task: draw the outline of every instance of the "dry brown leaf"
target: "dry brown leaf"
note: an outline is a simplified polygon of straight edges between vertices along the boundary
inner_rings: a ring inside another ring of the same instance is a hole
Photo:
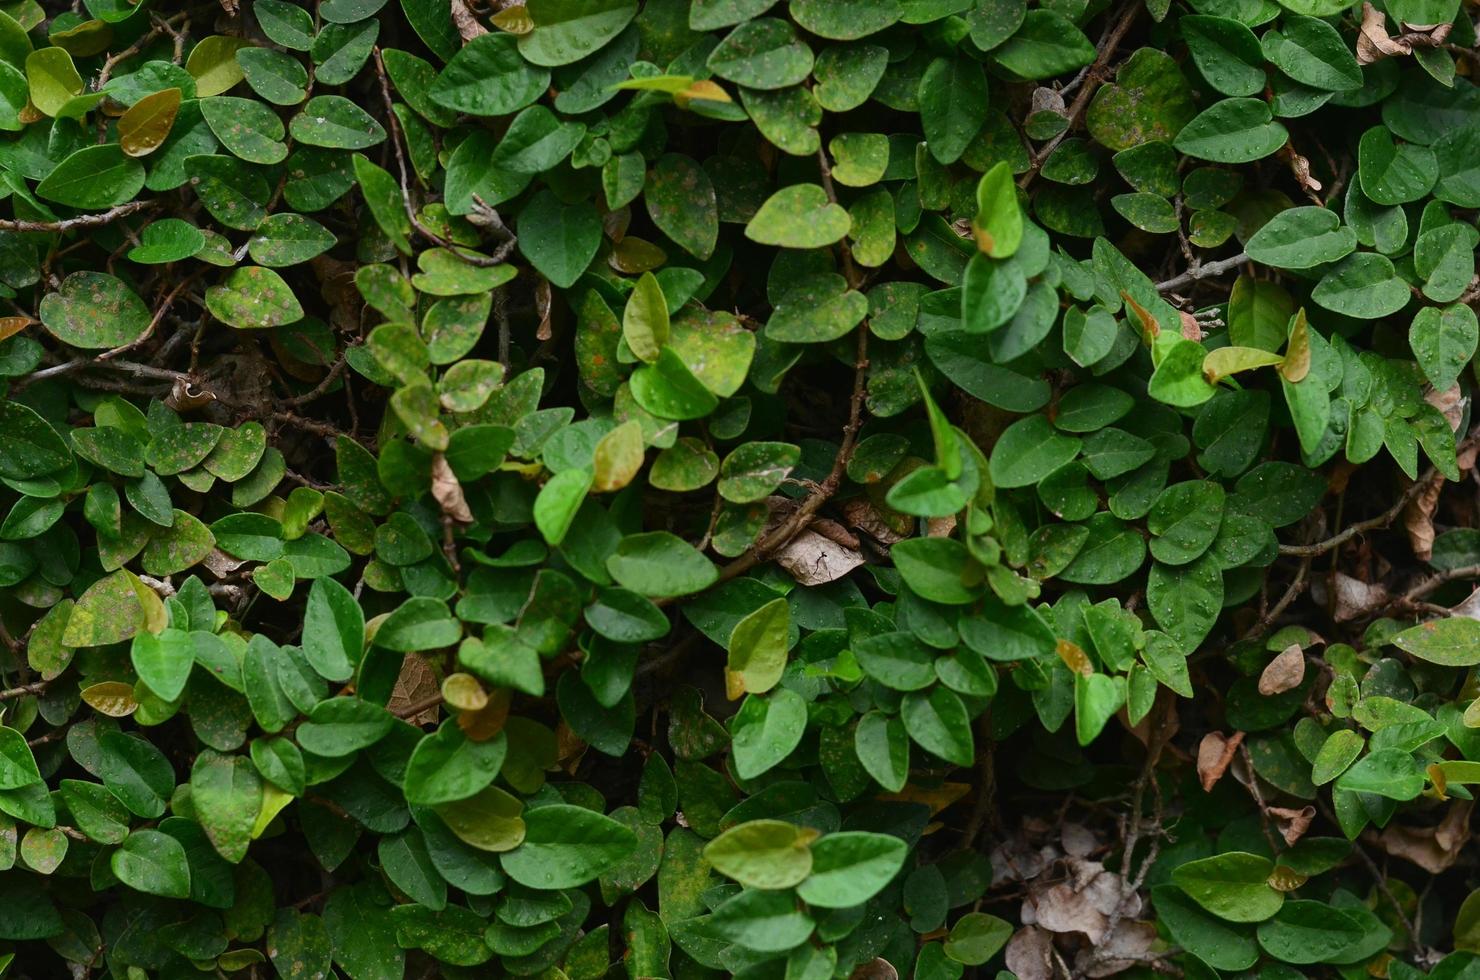
[[[1101,943],[1081,950],[1075,958],[1076,973],[1093,978],[1108,977],[1132,968],[1146,960],[1158,938],[1155,926],[1151,923],[1138,921],[1121,921]]]
[[[895,967],[880,956],[857,967],[850,976],[850,980],[899,980],[899,974]]]
[[[470,524],[475,520],[469,509],[460,484],[443,454],[439,452],[434,455],[432,467],[432,494],[445,514],[455,522]]]
[[[1432,556],[1432,548],[1436,535],[1433,520],[1443,483],[1443,476],[1437,473],[1435,478],[1410,500],[1403,513],[1403,523],[1415,556],[1422,561],[1428,561]]]
[[[1308,830],[1316,813],[1315,807],[1308,805],[1299,809],[1270,806],[1266,812],[1275,819],[1277,828],[1287,844],[1294,845]]]
[[[850,524],[885,545],[891,545],[909,536],[909,528],[891,525],[886,517],[865,497],[860,496],[848,500],[843,507],[844,516]]]
[[[407,654],[404,658],[391,696],[386,707],[392,714],[396,714],[437,695],[439,691],[439,684],[434,671],[424,658],[415,654]],[[406,718],[409,723],[417,727],[438,721],[439,707],[434,705]]]
[[[1450,868],[1460,856],[1471,837],[1470,818],[1475,803],[1468,800],[1453,800],[1440,825],[1435,828],[1418,828],[1401,825],[1389,825],[1378,838],[1378,843],[1388,854],[1412,862],[1432,874],[1438,874]]]
[[[865,563],[864,557],[859,551],[845,547],[807,528],[795,536],[775,555],[775,559],[800,585],[811,586],[826,584],[842,577]]]
[[[838,544],[853,550],[857,550],[861,547],[859,539],[838,522],[828,518],[814,518],[808,525],[810,529]]]
[[[1332,575],[1335,598],[1335,619],[1339,622],[1347,622],[1363,617],[1375,608],[1386,603],[1389,597],[1388,591],[1381,585],[1364,582],[1338,571]]]
[[[1222,777],[1227,770],[1244,738],[1243,731],[1237,731],[1230,737],[1225,737],[1221,732],[1211,732],[1204,736],[1199,745],[1196,766],[1200,782],[1204,791],[1210,791]]]
[[[1060,840],[1065,852],[1073,857],[1086,858],[1101,846],[1101,842],[1089,829],[1078,823],[1072,822],[1067,822],[1061,827]]]
[[[216,579],[224,579],[246,563],[227,554],[219,549],[213,549],[201,563]]]
[[[1022,922],[1057,933],[1082,933],[1094,943],[1100,943],[1108,930],[1111,917],[1118,913],[1131,918],[1141,910],[1139,896],[1126,890],[1118,874],[1107,871],[1100,863],[1079,858],[1071,858],[1061,863],[1069,873],[1067,880],[1056,880],[1042,888],[1031,888],[1021,912]]]
[[[1363,17],[1356,44],[1356,57],[1359,64],[1367,65],[1391,56],[1407,55],[1412,53],[1412,43],[1404,39],[1394,39],[1388,34],[1385,14],[1376,8],[1369,2],[1363,2]]]
[[[1292,151],[1290,158],[1290,165],[1293,173],[1297,180],[1304,189],[1313,192],[1320,192],[1323,188],[1323,184],[1312,176],[1310,162],[1308,158]]]
[[[1006,946],[1005,955],[1007,968],[1020,980],[1053,980],[1055,973],[1053,943],[1051,934],[1034,926],[1028,926],[1015,933]]]
[[[1480,620],[1480,587],[1476,587],[1467,598],[1449,609],[1450,615]]]
[[[464,0],[451,0],[451,17],[464,43],[489,32],[477,19],[467,4]]]
[[[931,537],[949,537],[957,527],[957,519],[955,515],[949,515],[944,517],[928,518],[926,525],[926,536]]]
[[[1261,674],[1258,684],[1259,693],[1266,696],[1282,693],[1298,687],[1304,679],[1305,671],[1305,661],[1304,652],[1299,643],[1287,647],[1268,664]]]

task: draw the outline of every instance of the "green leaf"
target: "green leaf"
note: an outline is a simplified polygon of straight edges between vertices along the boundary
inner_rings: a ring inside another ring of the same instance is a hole
[[[40,317],[46,329],[63,342],[84,349],[97,349],[119,347],[132,342],[148,328],[151,320],[148,308],[124,282],[112,276],[94,272],[75,272],[63,280],[59,292],[47,294],[40,303]]]
[[[1425,307],[1415,315],[1409,330],[1409,342],[1417,362],[1436,391],[1447,391],[1455,384],[1460,374],[1473,357],[1480,338],[1480,325],[1473,310],[1466,305],[1456,304],[1445,308]]]
[[[109,863],[113,875],[125,885],[137,891],[166,898],[183,899],[191,896],[191,873],[185,849],[175,838],[156,830],[141,829],[132,832],[119,848],[112,853]]]
[[[1332,961],[1340,958],[1344,950],[1361,940],[1366,932],[1365,923],[1356,917],[1324,903],[1310,900],[1287,901],[1273,917],[1261,923],[1256,930],[1259,945],[1268,953],[1284,963],[1305,965]]]
[[[326,576],[315,579],[310,589],[306,606],[301,644],[309,664],[328,681],[341,682],[351,677],[363,654],[365,625],[363,612],[351,592],[338,582]]]
[[[47,47],[31,52],[25,59],[24,66],[31,102],[43,115],[54,116],[68,102],[83,91],[84,85],[69,53],[60,47]]]
[[[535,29],[518,38],[518,52],[530,63],[543,66],[559,66],[578,61],[611,42],[637,14],[638,6],[636,0],[529,0],[526,7]]]
[[[774,687],[781,679],[786,666],[790,635],[790,610],[785,598],[778,598],[749,613],[736,624],[729,637],[726,676],[733,697],[742,692],[762,694]]]
[[[708,173],[689,157],[669,152],[654,162],[644,187],[647,213],[657,228],[696,258],[707,261],[714,253],[719,233],[719,217],[716,190]]]
[[[375,743],[388,734],[395,722],[395,718],[381,706],[353,697],[337,697],[319,702],[309,713],[308,720],[299,726],[296,733],[298,743],[308,751],[320,756],[335,757],[350,755]],[[382,631],[390,624],[382,623]]]
[[[943,951],[950,960],[970,966],[978,966],[984,964],[1004,946],[1012,934],[1012,926],[1004,920],[993,915],[979,912],[970,912],[960,918],[952,927],[943,945]]]
[[[1381,205],[1396,205],[1418,200],[1431,190],[1438,178],[1438,165],[1433,149],[1414,143],[1396,143],[1386,126],[1373,126],[1361,136],[1358,153],[1358,175],[1363,193],[1372,201]]]
[[[993,59],[998,66],[1022,79],[1033,80],[1045,79],[1070,72],[1089,64],[1095,57],[1094,45],[1068,18],[1054,10],[1036,8],[1026,14],[1017,32],[993,52]]]
[[[1466,667],[1480,664],[1480,623],[1467,617],[1453,616],[1447,618],[1432,620],[1405,630],[1392,637],[1391,642],[1411,655],[1425,661],[1449,667]]]
[[[1409,752],[1394,748],[1384,748],[1369,753],[1343,772],[1335,781],[1335,788],[1346,792],[1371,794],[1400,801],[1414,799],[1422,792],[1426,781],[1425,772]]]
[[[875,710],[867,713],[860,719],[855,732],[855,753],[866,771],[888,792],[899,792],[907,784],[909,772],[909,737],[902,721],[896,716],[890,716]]]
[[[246,756],[229,756],[206,750],[198,756],[192,768],[190,780],[191,798],[195,814],[215,850],[227,861],[234,864],[240,863],[246,855],[262,802],[263,784],[254,766]]]
[[[787,892],[747,889],[726,900],[709,917],[707,925],[717,936],[759,953],[783,952],[804,943],[813,932],[813,920],[797,908],[795,900]]]
[[[914,742],[931,753],[958,766],[970,766],[974,763],[975,751],[971,723],[965,705],[954,691],[942,686],[936,686],[926,691],[916,691],[905,694],[901,706],[901,716],[906,730]]]
[[[12,728],[0,727],[0,790],[9,790],[18,789],[41,781],[41,776],[31,749],[27,744],[24,735]]]
[[[904,841],[892,835],[857,831],[846,831],[827,834],[811,846],[811,873],[797,888],[797,895],[811,906],[825,908],[849,908],[864,904],[880,892],[901,870],[909,851]]]
[[[611,818],[583,807],[557,804],[528,810],[525,817],[526,828],[523,844],[500,855],[501,867],[515,881],[532,888],[549,889],[574,888],[593,880],[625,858],[636,845],[637,839],[632,831]]]
[[[490,785],[501,769],[507,752],[508,740],[503,733],[482,741],[474,741],[468,738],[454,720],[448,719],[434,732],[421,737],[407,763],[404,784],[407,802],[416,805],[438,806],[474,797]]]
[[[1273,916],[1285,902],[1285,895],[1268,885],[1268,878],[1274,871],[1274,864],[1265,857],[1245,852],[1231,852],[1186,863],[1172,870],[1172,879],[1190,897],[1208,911],[1225,920],[1242,923],[1263,921]]]
[[[158,633],[138,633],[133,638],[130,651],[131,661],[141,681],[163,701],[176,701],[184,691],[194,663],[194,644],[187,632],[177,629],[166,629]]]
[[[980,595],[980,572],[964,544],[954,539],[936,537],[912,538],[897,542],[891,549],[891,556],[903,579],[915,593],[933,602],[956,605],[972,602]]]
[[[781,820],[761,819],[737,824],[704,846],[703,857],[714,869],[750,888],[769,889],[786,889],[800,884],[812,872],[814,860],[810,845],[818,836],[817,831]]]
[[[806,725],[807,707],[801,696],[785,688],[777,688],[764,697],[748,695],[731,721],[732,740],[732,756],[737,774],[742,779],[753,779],[767,772],[786,759],[801,741]]]
[[[1260,43],[1265,57],[1288,76],[1303,85],[1330,91],[1351,91],[1363,87],[1363,74],[1356,58],[1336,29],[1326,22],[1315,17],[1294,15],[1285,17],[1281,22],[1281,29],[1266,31]]]
[[[751,89],[777,89],[801,83],[811,72],[813,64],[812,51],[797,35],[790,23],[774,18],[756,18],[742,23],[729,33],[709,55],[706,65],[715,75]]]
[[[1325,309],[1359,319],[1376,319],[1391,315],[1406,306],[1411,296],[1408,284],[1397,274],[1392,262],[1386,256],[1369,252],[1358,252],[1349,255],[1323,276],[1311,293],[1312,299]]]
[[[601,224],[599,216],[589,203],[564,204],[549,191],[541,191],[519,213],[517,229],[520,250],[536,269],[558,287],[567,288],[572,285],[594,258],[601,241]]]
[[[655,531],[625,536],[606,562],[606,569],[618,583],[646,596],[665,597],[685,595],[705,589],[717,581],[718,571],[710,561],[682,539],[666,531]]]
[[[435,103],[455,111],[484,116],[498,116],[511,114],[536,101],[549,85],[550,72],[521,57],[518,38],[509,34],[493,32],[476,36],[460,48],[438,76],[428,94]]]
[[[642,361],[652,363],[657,360],[661,349],[668,341],[670,324],[668,307],[658,280],[649,272],[643,274],[636,283],[624,309],[622,325],[623,338],[634,354]]]
[[[296,322],[304,317],[304,311],[293,291],[274,269],[247,265],[234,270],[219,284],[206,289],[206,303],[212,314],[229,325],[245,329],[264,329]]]
[[[37,195],[50,201],[75,208],[97,210],[108,208],[131,200],[144,186],[144,167],[140,162],[126,155],[117,143],[84,147],[71,153],[36,186]]]
[[[1023,238],[1023,218],[1010,168],[1005,161],[999,161],[981,177],[976,190],[977,213],[972,222],[973,233],[982,251],[993,259],[1008,259],[1018,250]],[[971,318],[963,314],[963,320],[970,322]],[[968,265],[968,282],[972,265]]]
[[[1259,229],[1247,242],[1245,251],[1254,261],[1284,269],[1304,269],[1339,260],[1354,251],[1357,245],[1356,234],[1348,227],[1342,226],[1339,215],[1326,208],[1310,206],[1292,208],[1281,212]]]
[[[1259,40],[1245,24],[1229,17],[1192,14],[1180,18],[1178,25],[1194,62],[1205,79],[1222,95],[1235,97],[1254,96],[1262,91],[1266,83],[1266,75],[1263,69],[1264,57]]]
[[[1281,123],[1274,121],[1268,103],[1254,98],[1229,98],[1216,103],[1203,111],[1185,125],[1175,137],[1174,145],[1177,150],[1195,158],[1222,163],[1248,163],[1272,154],[1287,141],[1288,133]]]
[[[300,112],[289,121],[289,132],[295,141],[303,144],[334,149],[363,149],[374,146],[385,139],[385,130],[377,120],[354,102],[340,95],[320,95],[309,99]]]
[[[1033,485],[1077,456],[1082,444],[1080,439],[1058,432],[1044,415],[1036,414],[1016,421],[1003,432],[990,452],[989,469],[992,481],[996,486],[1007,488]]]
[[[847,211],[837,204],[830,201],[824,189],[817,184],[803,183],[782,188],[770,196],[746,225],[745,236],[758,243],[798,249],[820,248],[838,241],[847,236],[851,223]]]
[[[921,78],[919,94],[920,120],[930,154],[941,164],[950,164],[959,159],[983,125],[988,103],[988,83],[980,63],[970,58],[958,56],[934,58]],[[1009,51],[999,48],[999,60]]]

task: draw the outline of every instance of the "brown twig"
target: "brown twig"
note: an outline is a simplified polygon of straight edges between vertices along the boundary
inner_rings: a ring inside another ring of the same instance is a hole
[[[104,212],[80,215],[56,221],[48,222],[13,219],[0,219],[0,230],[18,232],[60,233],[82,228],[89,228],[103,226],[127,216],[155,206],[156,202],[152,200],[130,202],[116,206]]]
[[[43,693],[50,682],[45,681],[38,681],[0,691],[0,701],[10,700],[24,696]]]
[[[1248,261],[1247,255],[1241,252],[1235,256],[1194,266],[1172,278],[1156,284],[1157,291],[1165,293],[1203,279],[1218,276]]]
[[[1067,110],[1068,122],[1063,132],[1053,138],[1033,156],[1028,171],[1018,180],[1018,186],[1024,190],[1030,185],[1052,153],[1080,121],[1098,87],[1105,79],[1106,70],[1117,49],[1143,7],[1137,0],[1129,0],[1117,13],[1117,18],[1097,47],[1097,57],[1082,76],[1083,80],[1075,98]]]

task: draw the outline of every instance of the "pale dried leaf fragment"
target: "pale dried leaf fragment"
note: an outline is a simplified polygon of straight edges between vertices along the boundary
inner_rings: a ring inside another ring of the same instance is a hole
[[[1453,800],[1438,827],[1414,827],[1394,824],[1387,827],[1378,838],[1378,843],[1388,854],[1412,862],[1432,874],[1438,874],[1452,867],[1464,851],[1465,846],[1471,838],[1470,821],[1474,803],[1468,800]]]
[[[879,511],[872,502],[865,497],[856,497],[847,501],[843,507],[844,516],[850,525],[858,529],[884,545],[891,545],[909,537],[909,521],[901,521],[902,526],[890,523],[890,519]]]
[[[1094,978],[1108,977],[1130,969],[1147,961],[1158,938],[1155,926],[1149,922],[1123,920],[1097,945],[1081,949],[1075,959],[1076,974]]]
[[[897,969],[885,959],[879,957],[858,966],[850,976],[850,980],[899,980],[899,975]]]
[[[490,32],[478,20],[464,0],[451,0],[451,14],[453,22],[465,43]]]
[[[1363,2],[1363,17],[1356,44],[1356,57],[1359,65],[1367,65],[1391,56],[1407,55],[1412,53],[1412,43],[1402,38],[1395,39],[1388,34],[1385,14],[1376,8],[1369,2]]]
[[[434,671],[422,656],[414,654],[406,654],[386,709],[397,715],[418,704],[425,702],[439,694],[440,686]],[[437,722],[439,713],[439,707],[434,704],[404,719],[416,727]]]
[[[1199,745],[1196,768],[1203,791],[1210,791],[1223,776],[1227,770],[1244,738],[1243,731],[1237,731],[1229,738],[1218,732],[1211,732],[1204,736]]]
[[[1316,813],[1314,806],[1308,805],[1299,809],[1271,806],[1266,812],[1275,819],[1277,829],[1287,844],[1294,845],[1308,830]]]
[[[1005,955],[1007,968],[1020,980],[1052,980],[1055,974],[1054,965],[1055,956],[1051,934],[1034,926],[1028,926],[1015,933],[1006,946]]]
[[[439,452],[434,455],[432,467],[432,494],[446,516],[458,523],[471,524],[474,520],[460,484],[443,454]]]
[[[1261,674],[1258,684],[1259,693],[1266,696],[1278,694],[1294,689],[1302,683],[1305,673],[1305,661],[1304,652],[1299,643],[1288,646],[1267,665]]]
[[[801,585],[810,586],[822,585],[837,580],[865,563],[864,557],[858,550],[848,548],[808,528],[793,537],[775,556],[775,561]]]
[[[1389,597],[1387,589],[1379,584],[1366,583],[1340,572],[1335,572],[1332,576],[1332,584],[1335,596],[1335,619],[1339,622],[1347,622],[1363,617],[1376,608],[1386,603]]]
[[[1444,479],[1441,474],[1437,474],[1415,497],[1410,500],[1403,513],[1403,522],[1415,557],[1427,562],[1432,556],[1432,549],[1436,534],[1433,521]]]

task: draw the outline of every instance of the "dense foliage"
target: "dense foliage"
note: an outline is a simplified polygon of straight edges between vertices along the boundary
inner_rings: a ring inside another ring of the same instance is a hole
[[[1116,974],[1474,978],[1480,931],[1470,785],[1480,784],[1480,604],[1464,600],[1480,569],[1470,397],[1477,340],[1480,107],[1474,25],[1458,0],[1033,0],[260,0],[5,2],[0,13],[0,284],[0,608],[0,972],[20,977],[542,977],[949,978],[1008,969],[1024,980]]]

